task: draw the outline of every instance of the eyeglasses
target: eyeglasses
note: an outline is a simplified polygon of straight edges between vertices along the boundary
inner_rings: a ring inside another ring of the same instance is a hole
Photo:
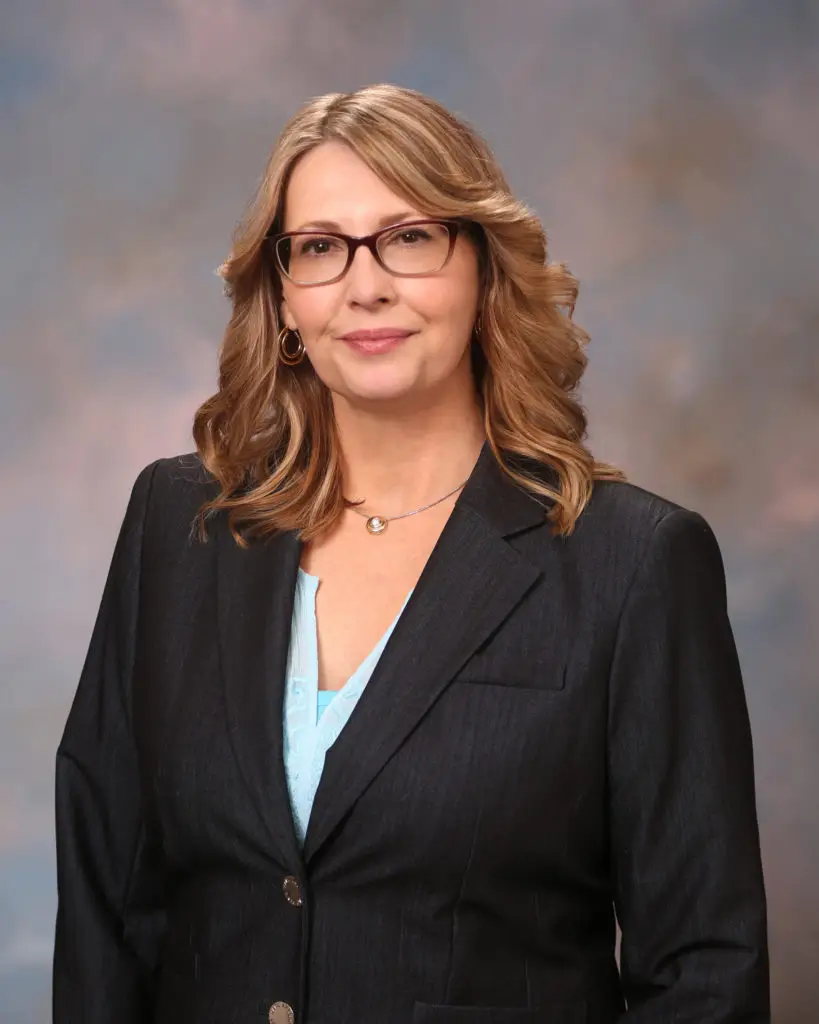
[[[335,283],[346,274],[359,247],[366,246],[380,266],[392,275],[402,277],[421,277],[441,271],[451,258],[460,225],[457,220],[415,220],[387,227],[366,236],[358,237],[333,232],[301,231],[276,234],[269,237],[280,270],[292,283],[307,286]]]

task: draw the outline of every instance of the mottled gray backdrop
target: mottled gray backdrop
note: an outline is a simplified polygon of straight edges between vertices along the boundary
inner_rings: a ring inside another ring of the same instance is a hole
[[[53,754],[79,671],[127,493],[139,468],[159,456],[190,450],[191,412],[214,387],[217,347],[228,310],[214,273],[278,129],[297,104],[313,94],[387,80],[426,90],[477,123],[495,146],[517,191],[540,212],[550,232],[552,257],[567,260],[583,284],[577,316],[593,335],[585,392],[596,454],[620,463],[635,481],[705,513],[722,542],[756,738],[760,813],[770,898],[775,997],[779,1024],[816,1020],[819,989],[819,643],[819,293],[819,4],[813,0],[223,0],[3,0],[0,10],[0,345],[0,500],[2,643],[0,674],[0,1019],[3,1024],[46,1024],[55,897],[52,810]]]

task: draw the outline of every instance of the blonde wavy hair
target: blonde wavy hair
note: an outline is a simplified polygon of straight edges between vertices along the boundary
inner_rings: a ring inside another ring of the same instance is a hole
[[[206,518],[218,511],[226,512],[235,539],[292,529],[306,542],[332,528],[349,503],[343,497],[341,463],[330,394],[306,360],[294,367],[280,362],[278,350],[281,283],[267,237],[281,228],[285,192],[295,164],[305,153],[330,140],[346,143],[389,187],[427,216],[465,219],[478,243],[481,267],[480,338],[473,340],[472,364],[489,446],[501,469],[519,486],[552,503],[548,515],[556,534],[569,535],[590,496],[594,479],[624,479],[620,470],[594,459],[584,443],[588,423],[576,392],[585,367],[587,334],[571,319],[579,288],[564,264],[548,263],[546,236],[538,217],[513,195],[489,147],[477,132],[431,98],[409,89],[381,83],[352,92],[325,95],[308,102],[285,126],[272,152],[255,197],[235,233],[231,253],[219,271],[233,307],[221,349],[218,391],[195,412],[193,435],[202,463],[220,485],[220,492],[200,509],[200,535],[206,536]],[[543,464],[551,468],[554,488],[544,481]]]

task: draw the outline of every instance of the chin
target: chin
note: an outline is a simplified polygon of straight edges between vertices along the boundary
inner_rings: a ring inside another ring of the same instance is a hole
[[[345,374],[338,392],[351,403],[362,402],[395,402],[425,390],[416,373],[396,372],[398,368],[385,368],[380,371],[363,374]]]
[[[344,396],[351,405],[377,404],[382,403],[396,404],[409,397],[420,392],[420,388],[384,387],[376,387],[363,387],[346,390]]]

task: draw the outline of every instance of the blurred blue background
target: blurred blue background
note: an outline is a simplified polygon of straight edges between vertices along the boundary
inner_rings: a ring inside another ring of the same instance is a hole
[[[226,254],[231,233],[284,119],[308,96],[387,79],[427,91],[478,125],[494,146],[517,192],[539,211],[550,233],[552,258],[568,261],[583,285],[576,317],[593,335],[584,393],[596,455],[620,463],[634,481],[706,514],[722,544],[755,734],[760,816],[770,901],[775,1005],[778,1024],[804,1024],[815,1017],[819,952],[819,641],[819,291],[819,6],[812,0],[308,0],[143,0],[4,0],[0,14],[0,341],[3,365],[0,380],[0,577],[0,1022],[43,1024],[49,1019],[49,976],[55,897],[52,809],[53,756],[80,668],[128,490],[139,468],[156,457],[191,450],[191,413],[215,387],[217,348],[228,310],[213,270]]]

